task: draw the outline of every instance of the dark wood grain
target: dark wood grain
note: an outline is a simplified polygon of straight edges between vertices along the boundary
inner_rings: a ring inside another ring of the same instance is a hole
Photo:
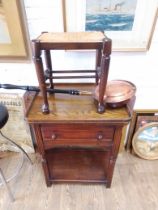
[[[50,180],[53,182],[65,182],[66,180],[72,182],[89,182],[102,183],[106,183],[107,172],[108,164],[109,166],[108,160],[110,156],[110,149],[109,151],[97,150],[99,151],[95,150],[76,149],[76,150],[69,148],[57,148],[48,152],[47,151],[46,157],[48,162],[50,173]]]

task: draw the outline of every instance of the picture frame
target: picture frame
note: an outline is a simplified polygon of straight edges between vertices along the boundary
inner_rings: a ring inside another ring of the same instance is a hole
[[[136,2],[136,6],[133,14],[134,18],[132,29],[127,31],[123,30],[118,31],[114,30],[110,30],[104,31],[106,35],[107,36],[112,39],[112,50],[114,51],[118,51],[122,52],[127,51],[131,51],[136,52],[134,51],[139,51],[143,52],[149,50],[151,44],[152,38],[154,31],[158,14],[158,1],[156,0],[135,0]],[[65,26],[64,27],[67,32],[85,31],[86,19],[86,1],[90,1],[94,3],[94,1],[97,3],[105,1],[112,1],[116,2],[117,1],[115,0],[75,0],[77,1],[69,0],[63,0],[64,2],[64,22]],[[124,1],[119,0],[117,2],[122,2]],[[129,1],[131,0],[126,0],[123,2]]]
[[[158,122],[158,109],[134,109],[133,112],[131,122],[129,126],[129,132],[128,130],[126,145],[125,144],[126,150],[133,152],[132,151],[132,140],[134,135],[141,126],[147,124],[147,123]]]
[[[29,60],[30,56],[30,49],[28,43],[28,33],[26,27],[24,10],[24,6],[22,1],[16,0],[0,0],[0,61],[16,61]]]
[[[158,124],[157,122],[153,122],[151,123],[147,123],[137,130],[138,131],[134,134],[132,142],[133,149],[135,153],[136,154],[140,157],[144,159],[150,160],[154,160],[158,159]]]

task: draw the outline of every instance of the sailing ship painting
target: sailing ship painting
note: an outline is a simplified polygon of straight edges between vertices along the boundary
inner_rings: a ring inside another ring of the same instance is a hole
[[[88,31],[131,31],[133,26],[134,19],[137,2],[137,0],[86,0],[86,19],[85,30]]]

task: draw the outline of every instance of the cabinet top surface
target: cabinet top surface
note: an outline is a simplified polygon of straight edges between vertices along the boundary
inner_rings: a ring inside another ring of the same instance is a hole
[[[74,122],[80,122],[78,121],[85,122],[111,122],[125,123],[129,122],[130,118],[130,115],[126,107],[114,109],[110,108],[107,108],[105,113],[101,114],[97,113],[97,106],[92,96],[76,96],[61,94],[56,94],[52,95],[48,95],[49,104],[50,112],[49,114],[43,114],[41,110],[42,104],[43,104],[43,100],[42,96],[38,95],[35,97],[30,108],[27,113],[26,117],[28,121],[28,122],[32,123],[41,122]],[[87,88],[84,86],[82,89],[80,86],[80,90]],[[92,87],[91,90],[93,90]],[[88,86],[87,89],[88,91]]]
[[[102,42],[105,37],[103,33],[101,32],[59,32],[55,33],[44,33],[40,35],[37,39],[38,40],[43,43],[52,43],[61,42],[59,43],[74,42],[82,43],[91,42]]]

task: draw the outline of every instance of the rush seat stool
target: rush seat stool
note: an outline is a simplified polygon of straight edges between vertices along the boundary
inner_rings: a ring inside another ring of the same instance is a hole
[[[18,162],[20,162],[17,167],[16,170],[12,176],[6,178],[4,174],[2,169],[1,168],[1,164],[0,167],[0,186],[3,185],[4,185],[6,189],[11,200],[14,201],[14,198],[12,193],[7,183],[13,179],[13,178],[17,176],[20,171],[20,170],[22,167],[24,160],[24,156],[26,156],[26,157],[32,165],[32,162],[29,156],[28,155],[21,146],[20,146],[12,140],[3,134],[1,130],[6,124],[9,118],[9,114],[6,106],[5,106],[1,104],[0,105],[0,135],[9,143],[10,143],[16,147],[20,151],[21,155],[20,161]]]

